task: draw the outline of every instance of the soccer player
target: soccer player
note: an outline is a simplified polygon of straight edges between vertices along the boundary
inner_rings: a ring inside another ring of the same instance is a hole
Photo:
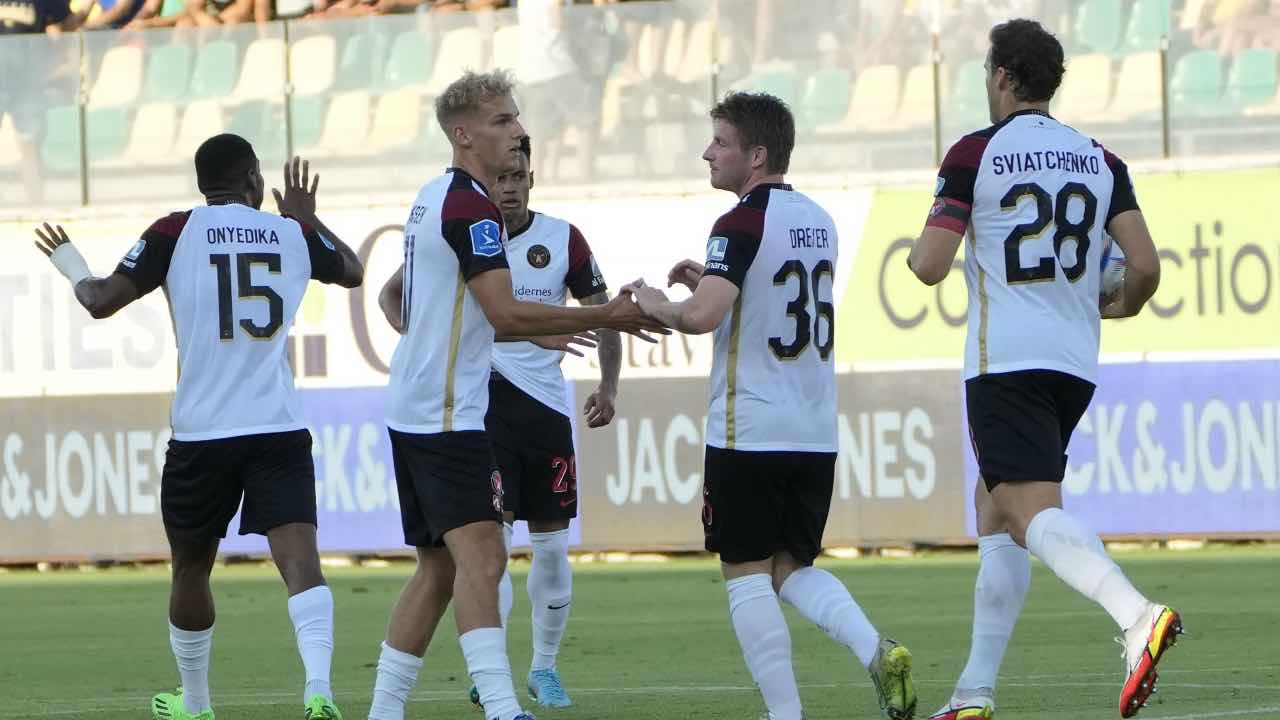
[[[784,182],[794,141],[794,118],[784,102],[767,94],[731,93],[711,111],[714,136],[703,157],[709,164],[712,187],[733,192],[740,201],[713,225],[704,265],[688,259],[672,268],[667,284],[683,284],[694,294],[682,303],[669,302],[662,291],[644,285],[628,286],[643,311],[673,329],[689,334],[715,333],[705,464],[703,518],[707,550],[719,553],[728,590],[731,621],[752,676],[760,688],[771,720],[796,720],[804,716],[791,662],[791,640],[778,597],[854,653],[871,675],[883,711],[894,720],[912,718],[916,702],[908,649],[879,635],[843,584],[829,572],[814,567],[831,503],[837,447],[837,391],[835,378],[833,277],[837,253],[837,232],[828,212]]]
[[[494,337],[570,334],[600,328],[634,331],[662,329],[624,295],[604,305],[576,308],[516,300],[504,247],[508,239],[503,217],[488,194],[497,177],[516,166],[525,132],[518,119],[511,76],[506,70],[480,74],[467,72],[436,98],[437,121],[453,146],[453,167],[421,189],[405,227],[405,262],[384,287],[379,301],[391,324],[404,332],[392,359],[388,423],[406,543],[417,548],[418,564],[393,610],[379,661],[370,719],[401,718],[436,625],[453,598],[460,644],[487,720],[528,719],[515,696],[499,608],[499,582],[505,570],[507,554],[503,538],[504,489],[491,452],[485,424]]]
[[[194,155],[198,185],[208,204],[162,217],[151,225],[108,277],[95,278],[61,227],[39,229],[37,245],[72,284],[76,298],[95,318],[105,318],[162,285],[173,317],[181,370],[171,412],[172,431],[161,479],[161,511],[173,561],[168,629],[182,684],[180,692],[156,694],[151,705],[154,720],[213,720],[208,675],[215,613],[209,580],[219,543],[238,508],[242,510],[239,534],[264,534],[289,594],[288,605],[305,671],[304,715],[307,720],[342,720],[329,686],[333,639],[333,598],[322,574],[316,542],[316,498],[311,436],[303,423],[285,342],[310,279],[351,288],[361,285],[364,270],[356,255],[315,217],[315,195],[320,176],[310,177],[308,164],[296,158],[285,164],[285,191],[272,190],[282,217],[261,211],[264,183],[253,147],[240,136],[222,134],[206,140]]]
[[[505,512],[504,536],[509,553],[513,520],[527,520],[532,546],[532,563],[527,580],[527,592],[532,606],[533,660],[526,682],[530,694],[541,706],[566,707],[572,705],[557,670],[556,659],[567,623],[572,595],[572,570],[568,559],[569,523],[577,513],[577,479],[574,441],[560,364],[564,353],[527,342],[499,342],[494,345],[489,391],[489,410],[484,420],[503,480]],[[611,299],[592,252],[581,232],[569,222],[529,210],[529,194],[534,182],[529,137],[523,138],[516,166],[496,179],[495,192],[509,235],[506,251],[517,298],[562,306],[570,294],[583,305],[603,305]],[[621,341],[616,331],[602,330],[599,334],[600,385],[586,400],[584,410],[589,428],[602,427],[612,422],[621,362]],[[504,628],[513,603],[509,571],[502,576],[501,611]]]
[[[969,240],[964,263],[969,297],[968,330],[964,370],[968,424],[982,479],[976,494],[980,556],[970,657],[949,703],[932,720],[993,718],[997,672],[1029,587],[1029,549],[1069,586],[1103,606],[1123,632],[1125,679],[1118,706],[1123,717],[1135,715],[1155,687],[1157,663],[1182,629],[1178,613],[1139,594],[1107,552],[1096,533],[1061,507],[1067,444],[1096,387],[1100,318],[1136,315],[1158,287],[1159,262],[1124,163],[1096,142],[1049,116],[1048,107],[1064,73],[1062,46],[1034,20],[1011,20],[992,29],[986,71],[992,126],[963,137],[948,151],[939,173],[935,202],[907,263],[923,283],[934,285],[945,277],[966,234]],[[1105,230],[1124,251],[1128,266],[1120,296],[1100,313],[1100,266]]]

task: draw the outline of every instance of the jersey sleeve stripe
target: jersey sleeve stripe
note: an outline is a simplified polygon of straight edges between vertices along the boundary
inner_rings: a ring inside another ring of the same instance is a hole
[[[950,198],[938,198],[933,205],[926,222],[926,226],[938,227],[963,235],[967,229],[972,209],[971,204]]]
[[[463,309],[467,284],[460,270],[456,279],[456,287],[452,318],[443,405],[442,432],[449,432],[453,430],[455,405],[455,390],[456,372],[463,321]]]

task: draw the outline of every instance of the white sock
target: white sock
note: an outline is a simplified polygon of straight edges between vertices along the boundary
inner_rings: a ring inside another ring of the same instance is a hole
[[[1016,544],[1008,533],[980,537],[978,541],[980,561],[974,592],[974,614],[971,647],[967,663],[957,682],[953,700],[964,700],[979,696],[993,698],[999,670],[1013,630],[1024,604],[1030,581],[1030,556],[1027,550]]]
[[[572,592],[572,570],[568,559],[569,529],[546,533],[531,533],[533,561],[527,580],[527,590],[532,606],[533,647],[532,670],[554,669],[562,638],[568,621]]]
[[[773,588],[770,575],[761,573],[744,576],[727,581],[732,623],[750,673],[760,689],[768,710],[771,720],[801,720],[802,708],[791,660],[791,640],[786,621]]]
[[[334,640],[334,603],[330,587],[321,584],[291,597],[288,601],[289,612],[295,631],[299,653],[304,665],[306,680],[303,699],[304,704],[313,696],[320,695],[329,700],[333,699],[330,683],[330,674]]]
[[[812,567],[806,567],[792,573],[784,583],[779,597],[795,608],[803,617],[816,625],[831,638],[854,652],[864,667],[869,667],[878,647],[880,636],[851,595],[845,585],[827,571]]]
[[[394,649],[383,641],[377,668],[377,674],[373,696],[373,701],[368,714],[369,720],[403,720],[405,705],[414,686],[423,663],[422,658]]]
[[[1048,508],[1037,514],[1027,527],[1026,540],[1028,549],[1039,558],[1060,578],[1074,589],[1102,606],[1122,629],[1127,629],[1137,622],[1150,605],[1149,601],[1132,586],[1119,567],[1107,554],[1098,536],[1069,514],[1058,508]]]
[[[506,650],[506,634],[502,628],[479,628],[460,635],[459,640],[471,679],[476,687],[484,709],[486,720],[511,720],[523,712],[516,698],[512,682],[510,666]]]
[[[508,561],[499,584],[499,605],[500,617],[503,628],[508,627],[508,621],[514,602],[513,586],[509,570],[510,564],[509,559],[511,554],[513,533],[513,525],[503,522],[503,529],[504,544]]]
[[[208,679],[210,662],[213,626],[205,630],[193,631],[180,629],[169,623],[169,631],[171,648],[176,660],[181,679],[184,710],[193,714],[211,709],[211,699]]]

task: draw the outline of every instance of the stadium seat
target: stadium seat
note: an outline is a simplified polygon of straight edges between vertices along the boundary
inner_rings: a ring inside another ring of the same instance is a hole
[[[1124,47],[1126,51],[1154,51],[1159,49],[1161,37],[1168,35],[1170,28],[1170,0],[1135,0],[1125,34]]]
[[[422,96],[414,89],[401,89],[383,95],[379,98],[374,111],[372,131],[368,141],[376,151],[382,151],[410,146],[417,140],[422,128]]]
[[[734,84],[736,89],[769,93],[789,103],[796,103],[799,87],[799,77],[796,71],[789,68],[773,67],[773,68],[754,71],[750,75]]]
[[[681,18],[675,18],[670,24],[661,67],[662,73],[665,77],[676,78],[681,72],[681,64],[684,62],[687,44],[689,40],[690,27],[688,22]],[[709,56],[702,61],[709,67],[711,60]]]
[[[636,42],[636,57],[635,68],[641,77],[647,80],[652,79],[664,63],[664,59],[661,55],[662,51],[663,28],[659,25],[654,23],[647,23],[642,26]]]
[[[290,98],[290,122],[293,135],[292,140],[293,153],[298,155],[301,148],[312,148],[318,143],[324,128],[324,117],[327,97],[320,95],[295,96]],[[353,138],[351,142],[361,142],[363,138]]]
[[[293,90],[293,94],[299,96],[316,95],[327,91],[334,85],[336,60],[336,42],[332,35],[313,35],[290,44],[290,64]]]
[[[67,171],[77,169],[80,163],[79,134],[79,111],[76,105],[62,105],[48,108],[46,112],[44,135],[41,147],[41,155],[44,165],[48,168],[60,171]]]
[[[200,48],[196,59],[189,92],[191,99],[209,99],[226,97],[233,91],[238,69],[238,52],[235,44],[230,41],[223,40],[209,43]]]
[[[110,108],[133,104],[140,96],[142,85],[144,53],[141,47],[134,45],[116,45],[107,50],[102,57],[95,80],[89,91],[89,108]]]
[[[964,63],[959,67],[949,95],[944,95],[941,111],[943,124],[975,128],[989,122],[990,117],[986,89],[986,71],[981,60],[971,60]]]
[[[1111,86],[1113,73],[1111,57],[1101,52],[1069,57],[1067,64],[1067,70],[1060,88],[1054,96],[1053,113],[1065,122],[1097,116],[1104,111],[1111,99]]]
[[[262,100],[256,100],[241,104],[232,114],[227,131],[241,136],[250,142],[264,165],[271,166],[286,159],[286,137],[283,104]]]
[[[1076,40],[1098,54],[1113,51],[1120,42],[1123,17],[1120,0],[1085,0],[1077,11],[1074,28]]]
[[[888,130],[895,129],[894,122],[900,103],[902,84],[901,69],[895,65],[875,65],[867,68],[860,72],[855,82],[849,118],[857,128],[867,130]]]
[[[850,106],[852,77],[847,70],[836,68],[818,70],[809,77],[799,104],[797,121],[804,127],[810,128],[837,123],[844,118]]]
[[[511,24],[498,28],[492,35],[493,48],[491,54],[494,69],[516,69],[520,67],[520,53],[521,49],[520,28],[518,24]]]
[[[178,138],[174,145],[173,154],[178,160],[185,162],[193,158],[198,146],[211,136],[224,132],[226,128],[222,109],[218,101],[210,99],[202,99],[188,103],[185,107],[179,127]]]
[[[282,39],[273,37],[255,39],[248,47],[244,56],[240,76],[230,100],[237,103],[283,98],[286,79],[285,66],[285,46]]]
[[[1223,104],[1227,109],[1237,112],[1244,109],[1264,105],[1277,93],[1277,52],[1270,50],[1254,48],[1240,51],[1237,55],[1229,70]]]
[[[385,35],[375,32],[360,32],[350,37],[344,45],[335,80],[335,88],[339,90],[366,89],[379,86],[383,77],[387,52],[387,39]]]
[[[1219,103],[1222,87],[1222,60],[1218,53],[1212,50],[1197,50],[1184,55],[1176,61],[1170,81],[1169,97],[1171,114],[1178,116],[1208,116],[1221,114],[1222,108]]]
[[[1127,56],[1123,59],[1116,83],[1114,98],[1103,120],[1113,122],[1121,122],[1135,117],[1159,113],[1161,109],[1161,61],[1160,54],[1156,52],[1142,52]]]
[[[897,117],[897,123],[904,129],[932,126],[934,119],[934,99],[933,64],[923,63],[910,68],[903,85],[901,102]],[[945,83],[945,66],[943,66],[943,78]]]
[[[317,156],[328,155],[360,155],[368,152],[367,140],[370,129],[370,95],[362,90],[336,94],[331,100],[324,121],[322,134],[313,150],[307,151]],[[304,146],[295,143],[295,148]]]
[[[19,165],[20,152],[16,130],[9,115],[0,116],[0,167],[8,168]]]
[[[124,166],[173,164],[182,159],[174,156],[171,151],[174,145],[178,127],[177,106],[170,102],[152,102],[140,107],[134,118],[128,144],[121,157],[120,164]]]
[[[480,31],[475,27],[466,26],[449,30],[444,34],[437,57],[426,85],[427,92],[434,95],[441,92],[468,68],[481,68],[485,65],[484,48]]]
[[[384,87],[389,89],[408,88],[425,89],[433,68],[434,50],[432,42],[428,37],[414,30],[410,30],[402,33],[396,37],[392,44],[384,78]]]
[[[144,97],[149,101],[177,101],[186,95],[192,71],[192,48],[187,44],[175,43],[160,46],[151,50],[147,60],[146,76],[144,82]]]

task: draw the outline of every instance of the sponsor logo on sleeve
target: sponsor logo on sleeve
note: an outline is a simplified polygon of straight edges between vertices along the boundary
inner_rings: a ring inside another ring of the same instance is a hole
[[[496,221],[489,219],[485,219],[472,224],[469,229],[473,252],[476,256],[489,257],[495,257],[503,252],[503,247],[500,227]]]
[[[712,236],[708,242],[707,253],[708,260],[713,261],[723,261],[727,250],[728,238],[721,236]]]
[[[944,177],[940,176],[936,178],[935,191],[935,197],[939,196],[944,188],[946,182]]]
[[[139,239],[135,244],[128,252],[121,261],[121,264],[131,269],[135,268],[138,260],[146,247],[146,243],[145,239]]]

